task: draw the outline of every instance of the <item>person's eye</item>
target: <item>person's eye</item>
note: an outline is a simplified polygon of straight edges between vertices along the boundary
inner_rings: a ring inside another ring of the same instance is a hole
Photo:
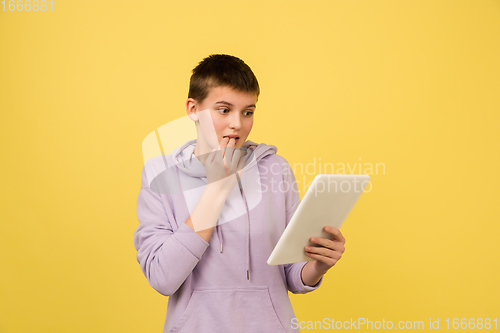
[[[248,117],[252,116],[254,112],[248,111],[244,112],[246,113]]]
[[[229,113],[229,109],[225,108],[220,108],[217,110],[221,111],[219,110],[227,110]],[[224,113],[222,114],[226,114],[228,113]]]

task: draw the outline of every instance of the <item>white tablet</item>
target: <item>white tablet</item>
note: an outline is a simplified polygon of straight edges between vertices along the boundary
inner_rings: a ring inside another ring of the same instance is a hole
[[[308,241],[312,237],[317,237],[330,238],[331,234],[326,233],[323,229],[326,226],[330,226],[340,228],[368,183],[371,177],[367,175],[340,175],[318,174],[314,179],[303,198],[270,256],[267,262],[270,265],[277,265],[316,260],[305,255],[304,246],[319,246]]]

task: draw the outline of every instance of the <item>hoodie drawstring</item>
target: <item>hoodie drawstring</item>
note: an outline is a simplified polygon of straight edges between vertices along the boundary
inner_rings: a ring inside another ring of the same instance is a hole
[[[221,225],[219,225],[219,220],[218,218],[216,228],[218,237],[220,244],[220,253],[224,252],[223,251],[223,237]]]
[[[246,199],[240,179],[237,173],[236,174],[236,178],[237,176],[238,183],[240,190],[240,192],[242,195],[245,206],[246,212],[247,225],[246,232],[247,239],[246,240],[246,266],[247,280],[249,280],[250,260],[250,223],[249,212],[247,203]]]
[[[246,222],[247,220],[246,229],[246,274],[247,280],[249,280],[250,258],[250,229],[249,212],[247,203],[245,195],[241,185],[240,178],[237,176],[239,187],[244,201],[246,212]],[[222,225],[219,225],[219,220],[218,218],[216,228],[218,237],[220,244],[220,253],[224,252],[223,251],[223,240]]]

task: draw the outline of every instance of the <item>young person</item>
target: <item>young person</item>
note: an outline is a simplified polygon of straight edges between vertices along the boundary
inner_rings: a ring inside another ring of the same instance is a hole
[[[188,141],[167,155],[151,159],[144,165],[141,188],[137,203],[137,212],[140,223],[136,231],[134,240],[138,261],[151,286],[160,293],[169,297],[164,332],[296,332],[291,325],[294,313],[287,293],[307,293],[321,286],[324,274],[343,256],[345,239],[337,228],[324,228],[332,237],[310,240],[318,246],[304,249],[313,261],[274,266],[267,265],[268,258],[300,202],[295,178],[287,161],[278,154],[275,146],[255,143],[247,139],[253,126],[257,100],[260,92],[256,76],[240,58],[218,54],[203,59],[193,70],[186,107],[188,116],[196,123],[197,139]],[[158,177],[151,179],[159,170],[165,170]]]

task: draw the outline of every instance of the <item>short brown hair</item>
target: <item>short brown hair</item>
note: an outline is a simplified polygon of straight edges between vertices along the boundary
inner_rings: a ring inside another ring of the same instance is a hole
[[[222,86],[227,86],[242,92],[254,93],[258,98],[260,91],[257,79],[250,67],[237,57],[225,54],[212,54],[205,58],[192,70],[192,74],[190,80],[190,85],[188,94],[188,98],[192,98],[201,103],[207,96],[211,88]]]

